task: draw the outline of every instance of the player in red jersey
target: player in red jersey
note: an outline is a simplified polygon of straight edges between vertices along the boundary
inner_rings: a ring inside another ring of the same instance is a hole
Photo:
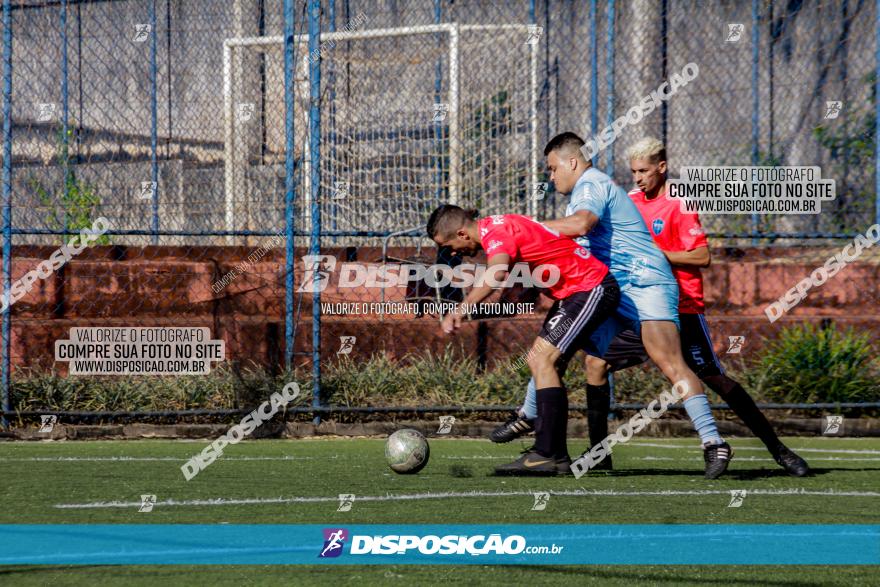
[[[679,311],[682,352],[688,365],[701,380],[718,394],[765,445],[778,464],[791,475],[800,477],[810,473],[806,462],[782,443],[753,400],[739,383],[727,376],[715,355],[704,313],[705,309],[701,268],[710,265],[709,246],[698,216],[681,212],[680,201],[666,198],[667,165],[665,148],[658,139],[644,138],[627,151],[637,188],[628,193],[639,210],[655,242],[668,258],[679,287]],[[595,446],[607,436],[607,422],[610,400],[608,373],[647,361],[648,357],[638,335],[626,330],[615,338],[603,358],[588,357],[588,419],[591,444]],[[611,469],[609,457],[604,465],[596,468]]]
[[[567,449],[566,436],[568,416],[568,401],[559,370],[616,308],[619,298],[618,284],[606,266],[573,240],[528,217],[514,214],[489,216],[478,220],[476,211],[443,204],[432,213],[427,224],[428,235],[441,247],[448,246],[454,255],[473,256],[484,249],[487,256],[487,269],[482,283],[475,284],[458,309],[444,316],[442,328],[445,333],[455,333],[468,310],[485,299],[506,280],[513,263],[526,262],[533,275],[555,301],[547,315],[540,332],[527,355],[527,362],[536,382],[538,411],[535,446],[514,462],[496,469],[496,473],[514,475],[547,475],[570,474],[571,461]]]

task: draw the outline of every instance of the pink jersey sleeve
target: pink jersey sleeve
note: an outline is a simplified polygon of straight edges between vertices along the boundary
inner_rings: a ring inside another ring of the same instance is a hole
[[[703,246],[708,246],[708,241],[697,214],[681,214],[678,223],[678,239],[682,251],[690,251]]]
[[[503,216],[493,216],[483,219],[484,224],[481,227],[482,237],[481,235],[482,246],[487,256],[487,259],[499,254],[508,254],[512,259],[516,259],[519,251],[515,238],[510,229]]]

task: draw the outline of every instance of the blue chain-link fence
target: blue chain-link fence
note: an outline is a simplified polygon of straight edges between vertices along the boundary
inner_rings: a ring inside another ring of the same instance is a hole
[[[75,326],[205,324],[227,342],[228,359],[276,368],[310,368],[315,407],[321,406],[322,365],[337,355],[340,338],[355,337],[358,348],[371,353],[389,343],[441,351],[444,341],[425,338],[426,316],[327,316],[321,302],[411,300],[420,296],[404,287],[378,291],[303,288],[306,255],[378,264],[431,264],[434,258],[421,226],[438,202],[455,201],[489,212],[518,212],[550,217],[561,215],[565,201],[545,184],[541,151],[548,138],[567,129],[594,136],[690,62],[699,64],[699,77],[600,153],[595,163],[623,185],[631,184],[623,147],[648,133],[666,142],[674,174],[680,165],[816,165],[837,181],[837,197],[820,216],[709,216],[703,221],[717,246],[832,246],[880,221],[877,113],[880,58],[880,1],[853,0],[701,2],[694,0],[627,1],[567,0],[480,1],[272,0],[3,1],[2,283],[5,292],[73,235],[105,218],[107,226],[90,248],[35,284],[15,304],[3,305],[1,351],[3,410],[12,413],[11,374],[55,369],[51,345]],[[146,377],[141,384],[146,394],[155,380]]]

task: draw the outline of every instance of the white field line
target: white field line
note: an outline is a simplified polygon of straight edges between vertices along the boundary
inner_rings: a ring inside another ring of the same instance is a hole
[[[339,502],[339,496],[315,497],[306,497],[250,498],[246,499],[224,498],[179,501],[171,499],[156,502],[154,506],[197,506],[258,505]],[[366,502],[413,501],[417,500],[448,499],[534,496],[534,491],[501,491],[497,492],[473,491],[390,495],[380,496],[357,496],[355,501]],[[550,491],[550,495],[572,497],[618,497],[687,496],[730,495],[730,490],[674,490],[652,491],[576,490],[564,490],[562,491]],[[866,491],[810,491],[801,489],[779,490],[766,490],[756,489],[747,491],[749,495],[781,496],[862,497],[880,497],[880,492]],[[70,504],[56,504],[52,507],[59,509],[82,509],[137,508],[143,504],[139,501],[123,502],[119,501]]]
[[[114,456],[112,457],[36,457],[8,458],[0,457],[0,462],[114,462],[184,462],[189,458],[185,456],[177,457],[136,457]],[[247,457],[223,456],[221,460],[228,461],[289,461],[338,459],[336,455],[324,457],[295,456],[261,457]]]
[[[867,462],[880,461],[880,457],[824,457],[810,456],[809,462],[820,461],[851,462]],[[670,457],[644,456],[646,457],[629,457],[630,459],[635,460],[660,461],[678,461],[682,458]],[[761,462],[775,462],[772,457],[744,457],[734,456],[736,462],[750,461]]]
[[[0,462],[116,462],[120,463],[133,462],[184,462],[186,458],[170,457],[46,457],[4,458],[0,457]],[[334,455],[325,457],[286,456],[274,457],[223,457],[223,461],[253,461],[284,462],[320,460],[335,460],[340,457]],[[880,457],[831,457],[811,456],[809,461],[856,462],[880,462]],[[434,457],[446,460],[461,460],[465,461],[478,460],[505,461],[510,459],[510,455],[486,456],[444,456]],[[689,460],[685,457],[643,456],[645,457],[628,457],[632,460],[653,461],[678,461]],[[774,462],[771,457],[747,457],[737,456],[736,462]]]
[[[95,457],[57,456],[59,457],[0,457],[0,462],[181,462],[186,460],[187,456],[175,457],[139,457],[117,456]],[[879,455],[875,458],[811,457],[811,460],[870,461],[880,461],[880,451],[873,450],[821,449],[797,448],[797,452]],[[287,456],[223,456],[224,461],[289,461],[312,460],[332,460],[339,459],[338,454],[324,457],[300,456],[285,455]],[[510,460],[510,455],[448,455],[436,457],[451,460]],[[630,446],[638,446],[659,448],[689,449],[695,453],[701,452],[698,447],[682,445],[669,445],[650,443],[631,443]],[[672,461],[680,459],[670,457],[666,457],[646,456],[648,457],[630,457],[636,460],[666,460]],[[734,451],[767,451],[762,447],[737,447]],[[773,460],[769,457],[759,458],[749,457],[737,457],[736,461],[761,460]]]
[[[880,450],[862,449],[829,449],[788,447],[799,453],[804,452],[828,453],[847,454],[859,454],[880,455]],[[638,446],[671,449],[690,449],[696,451],[701,451],[699,444],[689,445],[676,445],[635,441],[627,444],[631,446]],[[766,448],[762,447],[736,446],[734,439],[733,446],[735,452],[744,451],[766,451]]]

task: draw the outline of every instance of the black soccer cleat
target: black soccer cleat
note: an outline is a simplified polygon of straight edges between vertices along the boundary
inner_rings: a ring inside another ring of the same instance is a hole
[[[605,458],[598,462],[594,466],[587,470],[587,472],[594,471],[613,471],[612,458],[609,452],[605,457]],[[578,458],[588,458],[590,451],[589,449]]]
[[[732,449],[728,443],[723,442],[720,444],[713,444],[704,446],[705,474],[705,479],[715,479],[722,475],[726,470],[733,455]]]
[[[492,442],[497,443],[506,443],[534,431],[534,419],[528,419],[516,413],[506,422],[497,427],[491,432],[489,437]]]
[[[612,458],[609,453],[604,459],[599,462],[593,467],[589,471],[613,471]]]
[[[571,468],[572,463],[571,458],[567,456],[560,459],[556,459],[557,475],[560,476],[566,476],[573,475]]]
[[[809,475],[811,471],[805,460],[788,448],[783,446],[778,453],[773,455],[775,460],[789,475],[797,477],[803,477]]]
[[[528,450],[519,459],[507,464],[495,467],[495,475],[516,476],[555,476],[561,472],[564,467],[570,468],[571,462],[568,458],[559,459],[552,457],[547,457],[540,455],[536,450]]]

